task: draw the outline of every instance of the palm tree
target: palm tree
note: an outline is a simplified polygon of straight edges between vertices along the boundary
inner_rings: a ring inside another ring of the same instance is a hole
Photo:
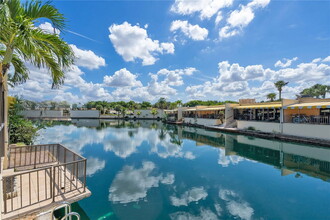
[[[155,108],[150,111],[150,112],[153,116],[154,119],[155,115],[159,114],[158,113],[157,108],[156,110]]]
[[[270,93],[267,95],[267,99],[270,99],[272,103],[276,98],[276,93]]]
[[[165,109],[167,104],[166,99],[162,97],[161,97],[156,104],[158,108],[163,109]]]
[[[52,88],[55,88],[64,83],[64,73],[63,69],[67,68],[73,63],[74,55],[70,46],[56,34],[47,33],[34,25],[41,19],[50,21],[54,28],[61,30],[65,27],[65,17],[48,1],[43,3],[39,0],[25,1],[22,4],[20,0],[0,0],[0,78],[0,99],[2,103],[0,103],[0,112],[4,118],[0,123],[4,123],[4,129],[2,129],[1,140],[5,140],[0,145],[0,155],[4,155],[2,150],[7,150],[7,145],[3,144],[8,141],[8,104],[7,100],[8,88],[8,80],[13,84],[25,82],[29,76],[29,72],[23,61],[29,62],[38,67],[46,67],[49,71],[53,80]],[[8,72],[11,65],[15,67],[15,72],[10,76]]]
[[[281,101],[281,98],[282,88],[288,84],[290,82],[285,82],[282,80],[275,82],[274,84],[277,89],[278,89],[279,93],[279,98]]]
[[[122,106],[118,105],[117,104],[114,108],[114,109],[117,113],[117,117],[119,118],[120,113],[122,110]]]
[[[324,99],[326,95],[326,93],[330,93],[330,86],[326,85],[316,84],[311,88],[314,88],[312,89],[316,91],[315,92],[317,95],[317,97],[321,96]]]
[[[176,101],[177,107],[181,107],[183,104],[182,100],[178,100]]]
[[[320,96],[324,99],[326,95],[326,93],[330,93],[330,86],[326,85],[316,84],[312,86],[312,87],[304,89],[301,93],[300,91],[300,95],[307,95],[313,97],[319,98]]]
[[[138,117],[141,115],[141,111],[137,111],[136,113]]]

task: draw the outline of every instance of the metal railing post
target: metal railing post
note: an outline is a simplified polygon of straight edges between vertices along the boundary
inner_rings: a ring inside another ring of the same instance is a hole
[[[84,162],[84,193],[86,190],[86,178],[87,164],[87,159],[85,159]]]
[[[37,153],[37,149],[38,148],[34,147],[35,151],[34,160],[34,170],[36,167],[36,159]]]
[[[2,178],[3,190],[3,194],[4,208],[4,213],[7,213],[7,202],[6,197],[7,199],[6,192],[6,178],[4,178],[6,177]]]
[[[52,195],[51,193],[53,203],[55,200],[55,177],[56,179],[55,174],[55,166],[52,166],[51,169],[51,175],[52,173],[51,177],[52,175],[51,180],[52,178],[51,183],[51,188],[52,190],[51,189]]]

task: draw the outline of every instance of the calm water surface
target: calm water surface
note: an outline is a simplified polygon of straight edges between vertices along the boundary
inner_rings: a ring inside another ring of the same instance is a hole
[[[127,122],[121,121],[78,120],[68,125],[59,125],[42,130],[38,142],[43,143],[61,143],[88,159],[87,177],[87,185],[92,192],[92,196],[79,202],[80,206],[91,219],[210,219],[330,219],[330,149],[266,140],[240,135],[227,134],[196,128],[164,125],[160,122],[148,121]]]

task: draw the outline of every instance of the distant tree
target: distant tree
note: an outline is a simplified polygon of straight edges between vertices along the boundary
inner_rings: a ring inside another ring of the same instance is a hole
[[[281,101],[282,97],[281,96],[282,92],[282,88],[288,84],[290,82],[285,82],[282,80],[278,81],[274,83],[275,86],[279,92],[279,98]]]
[[[157,108],[164,109],[167,107],[167,103],[165,98],[163,97],[161,97],[155,104],[154,106]]]
[[[127,108],[126,107],[122,107],[121,110],[121,114],[123,118],[125,117],[127,112]]]
[[[330,87],[329,85],[325,85],[317,84],[312,87],[314,89],[317,96],[317,97],[322,96],[320,97],[324,99],[326,97],[326,93],[330,93]]]
[[[136,113],[138,117],[139,116],[141,115],[141,111],[137,111]]]
[[[127,104],[128,109],[134,111],[136,108],[136,103],[133,101],[129,101]]]
[[[96,106],[96,108],[99,112],[100,110],[101,115],[103,112],[103,106],[99,104],[99,105]]]
[[[310,88],[307,88],[305,89],[301,92],[300,93],[301,96],[307,96],[314,97],[318,95],[316,94],[314,89]]]
[[[147,109],[151,107],[152,106],[150,102],[144,101],[141,103],[141,108],[143,109]]]
[[[153,108],[150,112],[153,116],[154,119],[155,115],[159,114],[158,113],[158,110],[154,108],[154,110]]]
[[[178,100],[175,102],[177,106],[175,107],[181,107],[183,104],[182,100]]]
[[[89,109],[95,108],[96,104],[95,106],[95,102],[91,101],[86,103],[86,108]]]
[[[53,102],[53,101],[49,104],[51,104],[51,110],[55,110],[58,106],[57,102]]]
[[[114,109],[117,113],[118,119],[119,117],[119,116],[122,110],[122,106],[118,105],[117,104],[114,108]]]
[[[73,110],[77,110],[78,106],[77,104],[72,104],[72,108]]]
[[[276,98],[276,93],[271,93],[267,94],[267,99],[271,99],[270,100],[272,103]]]
[[[330,93],[330,86],[328,85],[316,84],[312,86],[312,87],[304,89],[301,93],[300,91],[300,95],[307,95],[313,97],[320,98],[325,98],[327,93]]]

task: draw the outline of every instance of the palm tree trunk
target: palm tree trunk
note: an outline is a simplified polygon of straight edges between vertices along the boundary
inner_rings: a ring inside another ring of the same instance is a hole
[[[3,168],[6,169],[7,167],[7,157],[6,157],[8,150],[8,88],[7,84],[8,68],[4,69],[2,63],[0,66],[0,118],[0,125],[3,125],[2,129],[0,132],[0,155],[1,157],[6,156],[4,157],[4,161]]]

